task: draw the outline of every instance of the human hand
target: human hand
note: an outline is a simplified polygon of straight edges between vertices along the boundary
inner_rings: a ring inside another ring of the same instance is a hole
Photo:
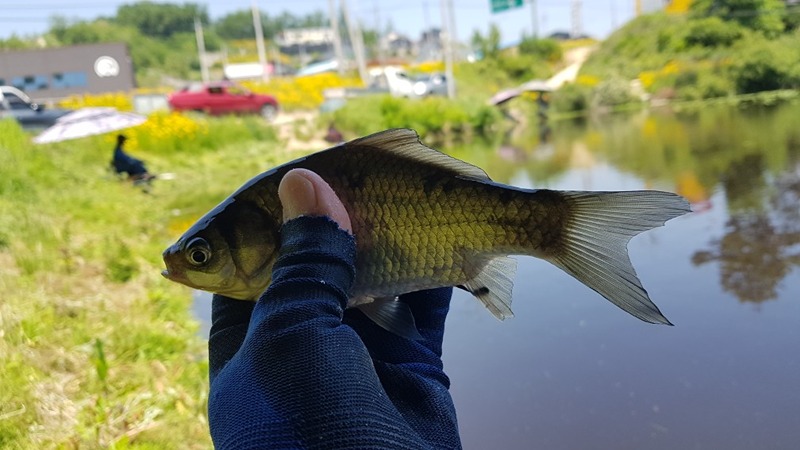
[[[256,304],[214,295],[209,353],[211,385],[209,400],[209,423],[216,448],[399,448],[460,448],[455,412],[440,358],[444,324],[452,288],[412,293],[401,297],[413,311],[419,331],[425,340],[415,341],[396,336],[378,327],[357,310],[345,310],[354,275],[355,245],[347,212],[331,188],[313,172],[294,169],[283,178],[279,191],[284,210],[281,253],[273,271],[272,284]]]

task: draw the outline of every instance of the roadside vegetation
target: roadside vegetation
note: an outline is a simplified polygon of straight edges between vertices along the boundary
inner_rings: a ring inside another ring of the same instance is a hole
[[[255,117],[218,119],[153,117],[146,124],[130,130],[130,152],[146,161],[153,172],[174,172],[175,180],[155,180],[150,194],[113,175],[108,167],[114,142],[111,135],[36,146],[12,119],[0,121],[0,288],[4,295],[0,305],[0,448],[125,448],[178,449],[210,447],[206,417],[207,377],[207,352],[196,322],[191,318],[189,290],[162,278],[160,252],[197,218],[251,176],[295,156],[284,152],[274,130]]]
[[[583,65],[576,85],[556,95],[562,107],[578,109],[593,102],[604,104],[619,104],[620,100],[614,90],[599,91],[611,83],[623,84],[634,81],[642,93],[656,100],[694,101],[769,91],[800,89],[800,4],[790,4],[780,0],[715,1],[699,0],[692,2],[687,14],[654,13],[634,19],[607,38]]]

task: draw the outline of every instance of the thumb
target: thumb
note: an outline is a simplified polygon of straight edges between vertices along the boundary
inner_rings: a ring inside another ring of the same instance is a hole
[[[293,169],[284,176],[279,185],[278,194],[283,207],[283,222],[302,216],[327,216],[338,224],[340,228],[352,234],[352,225],[348,214],[341,201],[329,185],[318,174],[306,169]]]

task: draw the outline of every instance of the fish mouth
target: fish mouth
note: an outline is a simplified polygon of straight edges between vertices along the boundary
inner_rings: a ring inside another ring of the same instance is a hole
[[[180,272],[170,271],[169,269],[165,269],[160,273],[163,277],[169,280],[184,284],[188,281],[184,274]]]

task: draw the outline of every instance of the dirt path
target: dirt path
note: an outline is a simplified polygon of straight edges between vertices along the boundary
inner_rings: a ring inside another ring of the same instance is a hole
[[[582,65],[588,57],[596,48],[596,46],[587,46],[585,47],[580,47],[570,50],[563,56],[568,65],[563,69],[546,81],[547,85],[556,90],[566,83],[574,82]]]
[[[295,111],[280,113],[273,123],[277,130],[279,139],[284,143],[285,149],[290,151],[303,150],[321,150],[329,147],[332,145],[323,139],[327,129],[325,124],[320,123],[319,118],[319,114],[315,111]]]

